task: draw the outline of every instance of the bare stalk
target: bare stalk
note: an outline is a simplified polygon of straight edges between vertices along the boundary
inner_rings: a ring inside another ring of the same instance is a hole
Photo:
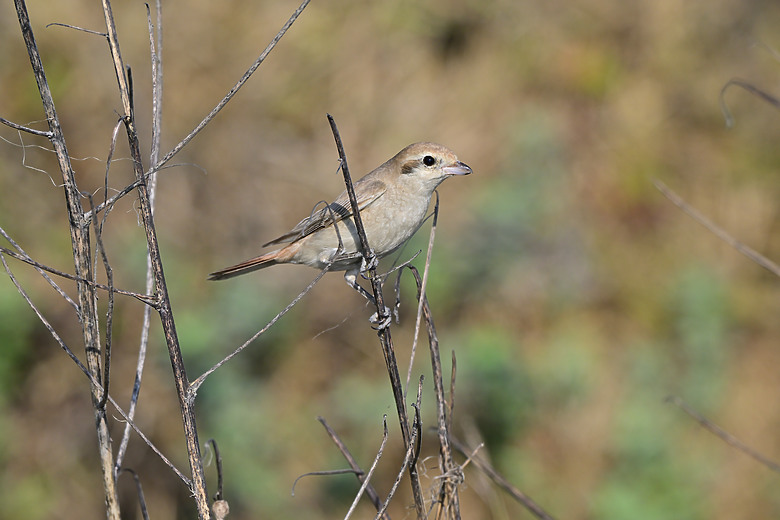
[[[151,260],[158,303],[157,308],[169,353],[182,419],[192,479],[190,489],[195,500],[199,519],[208,519],[211,515],[204,471],[198,438],[194,404],[194,398],[190,393],[190,384],[187,377],[176,328],[164,273],[147,182],[139,182],[137,189],[139,200],[139,210],[146,234],[149,256]],[[102,1],[109,44],[124,113],[122,117],[126,129],[136,180],[141,181],[145,178],[140,151],[140,146],[134,116],[134,108],[132,104],[131,76],[125,70],[121,55],[118,36],[109,0]]]
[[[198,125],[181,141],[176,145],[160,160],[152,165],[146,176],[150,176],[161,169],[209,123],[236,94],[263,62],[307,6],[311,0],[303,0],[300,5],[293,13],[277,34],[246,72],[224,97]],[[100,211],[105,207],[125,195],[135,187],[139,181],[129,186],[95,208],[96,213]],[[86,218],[92,218],[94,214],[88,213]]]
[[[777,276],[780,276],[780,265],[779,265],[733,237],[701,213],[687,203],[678,195],[670,189],[661,181],[657,179],[653,181],[657,189],[675,205],[723,241],[755,263]]]
[[[780,473],[780,464],[772,460],[739,440],[734,436],[705,417],[690,406],[678,396],[670,396],[664,401],[673,404],[677,406],[696,421],[704,428],[723,440],[724,442],[747,455],[776,473]]]
[[[471,462],[484,473],[497,485],[511,496],[537,518],[541,520],[554,520],[554,517],[549,514],[527,495],[515,487],[504,477],[500,474],[488,463],[480,458],[475,454],[475,450],[471,450],[458,440],[453,438],[452,443],[455,449],[463,455],[468,457]]]
[[[364,263],[368,269],[368,278],[371,283],[379,323],[389,318],[388,311],[384,304],[382,289],[382,278],[377,275],[376,268],[378,263],[377,258],[369,244],[362,221],[356,196],[354,190],[341,137],[333,117],[329,113],[328,118],[340,158],[340,163],[347,191],[352,209],[352,216],[360,241],[360,245]],[[396,407],[405,448],[409,449],[411,440],[410,429],[402,383],[400,378],[389,326],[383,326],[377,330],[386,364]],[[414,500],[418,518],[425,518],[424,503],[416,465],[410,463],[409,471]]]
[[[362,484],[358,492],[355,497],[351,506],[344,518],[344,520],[348,520],[351,515],[353,514],[362,495],[369,485],[370,480],[381,458],[388,439],[387,418],[386,414],[383,418],[383,434],[382,441],[374,460],[368,472],[362,480]]]
[[[427,297],[423,292],[423,282],[417,269],[410,265],[409,270],[413,273],[418,289],[418,296],[427,328],[433,374],[434,392],[437,415],[437,430],[440,448],[440,467],[443,477],[443,483],[439,494],[440,514],[446,514],[448,518],[460,519],[458,487],[462,480],[462,469],[453,461],[449,426],[451,422],[448,416],[447,402],[444,395],[443,374],[437,334]]]
[[[78,188],[65,141],[40,56],[37,47],[24,0],[14,0],[15,7],[38,87],[49,128],[49,137],[56,154],[63,180],[63,186],[70,225],[70,233],[74,259],[75,275],[82,280],[93,280],[89,227],[86,222]],[[90,388],[95,416],[99,453],[106,504],[106,515],[111,520],[119,520],[120,514],[114,471],[114,460],[101,387],[91,386]],[[98,326],[97,293],[94,285],[80,281],[77,283],[79,316],[86,353],[86,363],[88,371],[97,381],[101,381],[101,350]]]
[[[159,159],[161,138],[162,94],[163,77],[162,72],[162,9],[160,0],[156,0],[156,33],[152,24],[151,15],[147,4],[147,15],[150,45],[152,72],[152,143],[150,159],[150,164],[156,164]],[[136,364],[136,372],[128,410],[128,414],[131,420],[134,418],[140,392],[148,344],[151,321],[152,307],[147,305],[144,309],[138,353]],[[129,444],[131,429],[129,422],[125,427],[117,454],[116,461],[116,472],[120,468]],[[149,202],[153,214],[154,210],[157,182],[157,172],[148,176]],[[151,294],[154,287],[154,275],[152,261],[147,251],[146,293]]]
[[[433,248],[437,226],[439,206],[439,199],[438,190],[434,191],[436,196],[431,230],[429,236],[429,240],[424,269],[421,286],[419,291],[421,295],[425,296]],[[410,381],[415,357],[423,311],[423,298],[418,298],[418,305],[415,324],[414,333],[407,376],[404,393],[406,395]],[[396,293],[397,295],[396,306],[400,305],[400,278],[403,271],[402,268],[399,272],[396,284]]]
[[[420,417],[420,412],[422,391],[423,377],[421,377],[419,381],[417,399],[415,406],[415,420],[411,430],[411,436],[401,468],[387,497],[378,512],[374,520],[378,520],[385,514],[390,502],[394,497],[398,487],[407,467],[415,466],[419,457],[421,444],[420,439],[422,424]],[[427,518],[427,514],[425,516],[419,518]]]
[[[328,425],[324,418],[318,417],[317,419],[323,426],[331,438],[350,466],[352,472],[354,472],[361,484],[366,482],[366,474],[358,464],[354,457],[335,431]],[[378,511],[382,506],[382,502],[378,494],[372,485],[369,483],[365,486],[366,493]],[[385,513],[380,517],[384,520],[390,520],[389,515]]]

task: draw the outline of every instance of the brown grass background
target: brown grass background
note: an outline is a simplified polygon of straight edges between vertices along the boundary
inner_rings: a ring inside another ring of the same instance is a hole
[[[724,244],[669,203],[650,182],[660,178],[729,232],[772,259],[780,258],[778,152],[780,113],[737,88],[725,94],[737,125],[727,130],[719,106],[719,91],[734,76],[777,94],[780,11],[774,2],[741,0],[626,2],[607,0],[532,2],[314,0],[249,84],[160,176],[157,221],[175,312],[191,379],[236,347],[294,297],[316,273],[301,267],[280,267],[234,281],[206,282],[206,273],[260,252],[259,245],[292,227],[320,199],[332,199],[343,189],[325,113],[335,115],[356,177],[368,171],[411,142],[430,139],[451,147],[476,173],[442,184],[440,216],[429,289],[444,356],[458,355],[455,431],[471,443],[486,442],[482,455],[556,517],[571,519],[703,519],[774,518],[779,516],[778,476],[709,434],[663,398],[676,394],[749,445],[780,460],[778,280]],[[386,492],[400,460],[398,430],[379,346],[366,321],[370,313],[336,273],[330,275],[267,335],[209,379],[197,397],[201,439],[217,438],[224,458],[226,494],[235,518],[342,518],[357,487],[349,476],[303,479],[290,497],[293,478],[307,471],[345,467],[314,417],[322,414],[339,432],[365,467],[380,443],[382,414],[388,413],[393,438],[375,483]],[[87,384],[3,276],[0,290],[0,517],[33,519],[100,518],[104,515]],[[165,1],[164,153],[188,133],[231,87],[297,6],[295,2],[214,1]],[[59,22],[104,30],[98,2],[30,1],[31,18],[83,191],[99,190],[119,100],[104,39],[45,24]],[[0,223],[35,259],[66,271],[73,267],[56,164],[44,139],[18,135],[4,126],[0,132]],[[170,369],[159,327],[154,327],[137,422],[182,468],[187,464]],[[0,7],[0,116],[43,129],[42,112],[11,2]],[[149,57],[144,4],[114,2],[124,60],[133,67],[138,121],[146,147],[150,139]],[[118,286],[143,290],[144,244],[131,195],[118,204],[107,224],[106,239]],[[152,519],[194,517],[184,486],[134,437],[126,464],[141,475]],[[141,304],[123,299],[117,302],[112,393],[127,402],[139,335]],[[476,472],[468,470],[461,500],[465,519],[531,517]],[[76,349],[80,335],[74,313],[34,272],[13,260],[11,266],[60,333]],[[405,284],[402,324],[393,330],[405,374],[414,321],[411,285]],[[110,185],[121,188],[131,177],[126,145],[119,145]],[[129,478],[120,484],[126,518],[139,518]],[[394,519],[412,516],[405,484],[392,509]],[[435,424],[429,376],[423,408],[426,425]],[[407,257],[427,244],[427,226],[404,252]],[[415,363],[413,379],[430,371],[424,350]],[[114,422],[115,443],[124,425]]]

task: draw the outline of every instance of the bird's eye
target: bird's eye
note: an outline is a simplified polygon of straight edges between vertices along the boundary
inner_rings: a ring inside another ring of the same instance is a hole
[[[436,161],[435,161],[434,157],[430,156],[431,155],[427,155],[423,157],[422,161],[424,165],[429,166],[429,167],[434,165]]]

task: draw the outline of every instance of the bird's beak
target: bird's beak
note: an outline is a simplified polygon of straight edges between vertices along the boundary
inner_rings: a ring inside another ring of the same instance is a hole
[[[462,162],[458,161],[453,164],[448,166],[443,167],[442,170],[448,175],[467,175],[472,173],[472,169],[467,165]]]

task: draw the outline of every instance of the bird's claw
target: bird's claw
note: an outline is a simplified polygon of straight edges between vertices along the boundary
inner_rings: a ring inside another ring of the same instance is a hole
[[[361,258],[361,263],[360,272],[363,273],[367,272],[371,269],[378,267],[379,263],[378,257],[372,254],[369,258],[368,263],[365,257]]]
[[[385,307],[383,312],[381,316],[377,313],[372,314],[369,320],[373,329],[379,331],[383,330],[389,327],[392,321],[392,316],[391,312],[389,308]]]

